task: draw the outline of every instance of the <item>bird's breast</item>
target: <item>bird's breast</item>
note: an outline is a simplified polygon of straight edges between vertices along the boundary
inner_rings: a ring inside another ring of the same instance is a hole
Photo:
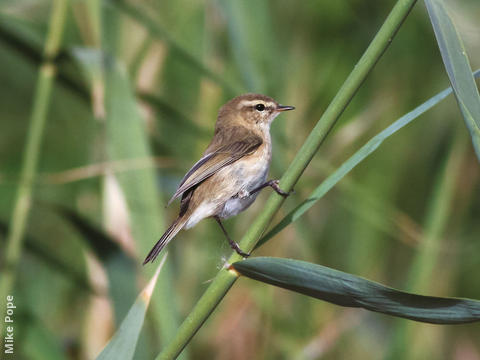
[[[239,160],[231,165],[233,175],[236,179],[240,191],[241,190],[245,190],[250,191],[264,183],[267,177],[269,169],[271,157],[271,153],[268,144],[264,144],[254,153]]]
[[[269,149],[264,149],[260,148],[257,152],[249,156],[244,157],[231,165],[223,169],[226,172],[227,182],[232,185],[230,191],[231,196],[227,199],[219,216],[223,218],[234,216],[248,207],[254,202],[258,194],[258,192],[246,197],[239,195],[243,192],[250,192],[265,183],[268,175],[271,157]]]

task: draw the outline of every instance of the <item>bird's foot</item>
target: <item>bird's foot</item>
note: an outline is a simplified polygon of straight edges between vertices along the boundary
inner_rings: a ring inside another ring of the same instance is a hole
[[[279,186],[279,180],[272,180],[270,181],[269,182],[269,186],[270,186],[280,195],[286,198],[287,197],[295,191],[293,190],[289,191],[291,192],[286,192],[282,190]]]
[[[232,249],[236,251],[238,255],[242,256],[243,258],[247,258],[251,255],[248,253],[246,253],[240,249],[239,245],[235,242],[234,241],[230,242]]]

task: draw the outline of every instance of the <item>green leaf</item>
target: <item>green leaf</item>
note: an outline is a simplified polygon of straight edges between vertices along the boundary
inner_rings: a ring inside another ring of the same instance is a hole
[[[125,315],[138,290],[135,277],[136,273],[135,261],[126,254],[123,250],[109,235],[76,212],[66,207],[59,205],[55,205],[51,207],[60,214],[70,225],[76,229],[90,249],[97,257],[104,267],[108,277],[110,298],[113,302],[115,321],[120,321]]]
[[[68,359],[67,355],[63,352],[61,340],[55,336],[55,334],[46,324],[41,322],[32,314],[28,314],[28,327],[24,330],[22,329],[21,339],[22,337],[22,350],[21,350],[23,357],[32,360],[66,360]],[[10,359],[7,355],[4,359]]]
[[[160,39],[166,42],[171,50],[175,52],[181,60],[182,60],[192,68],[196,70],[201,74],[213,81],[223,88],[224,91],[229,94],[235,94],[239,93],[238,88],[234,87],[224,80],[224,78],[209,68],[200,60],[189,51],[182,46],[154,19],[143,11],[139,10],[137,6],[132,5],[123,0],[116,0],[112,3],[121,11],[146,29],[152,37]]]
[[[465,49],[453,22],[442,0],[425,0],[426,5],[439,47],[444,64],[451,83],[459,106],[472,139],[472,140],[477,157],[480,161],[480,95],[474,79],[471,73],[471,69]]]
[[[106,136],[109,159],[115,161],[136,158],[153,158],[146,125],[140,114],[136,100],[124,65],[113,58],[107,58],[104,63],[105,79]],[[161,202],[161,194],[156,183],[156,176],[153,164],[151,168],[139,169],[135,171],[115,174],[127,203],[132,231],[140,255],[143,259],[162,233],[164,229],[162,225],[164,214]],[[154,310],[152,314],[158,323],[163,339],[167,340],[175,331],[178,323],[175,298],[172,283],[172,271],[171,264],[166,263],[159,280],[159,287],[163,290],[154,298],[152,306]],[[144,273],[152,270],[148,266],[143,268]]]
[[[41,246],[35,238],[31,234],[27,233],[25,236],[24,250],[28,253],[34,256],[41,261],[47,266],[71,282],[75,283],[78,287],[80,291],[87,291],[93,294],[95,292],[85,275],[73,267],[69,262],[65,261],[62,257],[55,253],[53,253]],[[9,229],[7,223],[0,219],[0,246],[4,248],[6,240],[5,238]]]
[[[451,87],[444,90],[403,116],[372,138],[348,159],[334,172],[328,177],[312,192],[308,198],[291,211],[261,239],[257,245],[259,247],[282,230],[287,226],[298,219],[331,189],[345,176],[362,161],[376,150],[385,140],[410,123],[418,117],[436,105],[453,92]],[[480,77],[480,70],[478,70],[473,74],[476,78]]]
[[[259,1],[245,0],[243,1],[229,1],[219,2],[225,14],[232,51],[243,80],[245,87],[248,91],[264,93],[267,89],[266,80],[268,73],[266,70],[261,68],[261,62],[268,63],[271,67],[276,61],[268,61],[274,50],[272,46],[273,40],[269,35],[271,35],[270,24],[271,11],[269,11],[268,3]]]
[[[145,316],[158,276],[166,258],[166,253],[162,259],[158,267],[156,272],[148,284],[140,294],[115,334],[97,358],[97,360],[120,359],[128,360],[133,358],[136,346],[144,320]]]
[[[110,160],[117,161],[140,158],[153,158],[150,146],[148,134],[144,121],[140,114],[134,92],[124,65],[116,59],[107,55],[99,50],[80,48],[75,48],[71,53],[86,74],[92,78],[98,73],[97,67],[101,66],[105,82],[106,137],[108,156]],[[130,172],[116,174],[122,191],[126,199],[132,227],[132,232],[142,258],[146,255],[163,231],[162,223],[163,215],[163,208],[160,203],[161,197],[156,184],[153,162],[151,167]],[[170,266],[167,262],[159,280],[159,286],[163,289],[154,300],[152,306],[154,310],[152,314],[158,323],[163,337],[167,340],[177,327],[178,322],[174,298],[172,296],[171,271]],[[121,273],[114,270],[121,267],[121,262],[112,260],[112,275]],[[122,287],[116,287],[112,289],[121,295]],[[144,267],[143,272],[150,272],[150,267]],[[129,271],[130,277],[135,273]],[[116,278],[121,281],[121,275]]]
[[[267,283],[346,307],[360,307],[373,311],[417,321],[439,324],[457,324],[478,321],[480,320],[480,301],[469,299],[434,297],[413,294],[397,290],[363,278],[319,265],[297,260],[265,257],[256,257],[233,263],[232,268],[242,275]]]
[[[139,99],[147,103],[158,112],[161,117],[169,120],[180,126],[182,130],[187,131],[196,136],[206,140],[210,139],[212,132],[211,130],[198,124],[193,120],[176,108],[167,100],[161,97],[144,92],[140,92],[138,95]]]

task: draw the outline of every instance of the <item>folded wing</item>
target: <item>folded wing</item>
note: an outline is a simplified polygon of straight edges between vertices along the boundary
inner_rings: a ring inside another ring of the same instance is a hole
[[[214,174],[224,167],[236,161],[245,156],[253,153],[262,143],[262,139],[258,136],[243,128],[234,128],[227,132],[226,137],[218,134],[214,138],[205,155],[189,170],[180,183],[175,193],[168,203],[168,205],[175,199],[193,187],[200,183]]]

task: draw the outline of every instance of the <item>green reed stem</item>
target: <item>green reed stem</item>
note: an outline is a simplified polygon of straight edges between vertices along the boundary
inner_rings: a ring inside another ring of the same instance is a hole
[[[299,151],[280,181],[280,187],[286,191],[290,191],[298,180],[332,128],[368,75],[389,45],[396,33],[417,0],[398,0],[396,4],[381,27],[377,34],[320,119]],[[178,330],[173,340],[165,346],[162,352],[158,355],[157,359],[175,359],[207,319],[238,277],[233,271],[222,268]],[[273,217],[285,199],[274,192],[269,198],[264,208],[242,239],[240,245],[243,250],[248,252],[253,249]],[[242,260],[240,256],[235,253],[229,258],[228,263]]]
[[[23,156],[21,173],[9,226],[9,230],[2,272],[2,281],[0,285],[0,312],[3,316],[5,312],[6,298],[9,295],[15,296],[12,292],[22,248],[33,191],[33,187],[47,115],[55,73],[55,67],[52,61],[58,53],[64,29],[68,5],[68,0],[55,0],[53,2],[46,41],[44,47],[44,61],[40,68],[35,91],[33,106],[30,119],[30,127],[28,131]],[[0,335],[4,329],[4,324],[2,320],[0,327]]]

